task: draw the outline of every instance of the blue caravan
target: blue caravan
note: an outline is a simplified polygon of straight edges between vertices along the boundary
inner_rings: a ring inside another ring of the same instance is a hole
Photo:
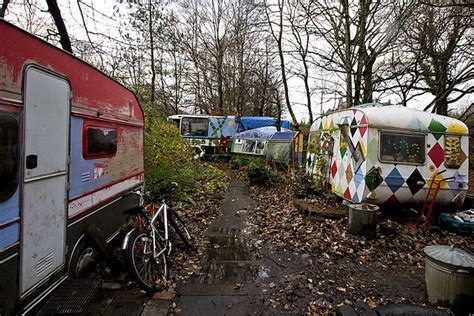
[[[173,115],[168,117],[168,121],[175,123],[180,132],[180,136],[189,140],[191,144],[196,150],[197,153],[196,158],[201,157],[206,154],[225,153],[230,152],[231,142],[237,133],[257,128],[275,126],[277,121],[276,118],[259,116],[244,116],[239,118],[234,116],[219,116],[203,115],[182,114],[178,115]],[[291,129],[291,123],[287,120],[282,120],[280,124],[282,128]]]

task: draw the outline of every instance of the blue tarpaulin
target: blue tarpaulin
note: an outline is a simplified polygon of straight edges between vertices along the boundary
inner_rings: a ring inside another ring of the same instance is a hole
[[[240,118],[240,124],[238,130],[240,132],[257,128],[271,126],[275,126],[276,122],[276,118],[271,117],[257,116],[244,116]],[[281,120],[281,128],[291,129],[291,125],[290,121],[286,120]]]
[[[268,126],[266,127],[262,127],[244,131],[236,134],[234,138],[241,139],[277,139],[292,140],[293,136],[293,133],[290,129],[282,128],[278,133],[276,127],[272,126]]]

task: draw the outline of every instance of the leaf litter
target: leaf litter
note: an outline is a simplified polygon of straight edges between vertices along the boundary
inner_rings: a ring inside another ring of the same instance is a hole
[[[409,303],[426,305],[424,278],[424,263],[423,248],[428,245],[437,244],[454,245],[474,253],[474,238],[446,232],[439,234],[426,232],[419,228],[411,228],[392,219],[384,219],[379,222],[378,238],[370,240],[362,236],[351,235],[347,232],[348,216],[336,216],[329,218],[298,211],[294,204],[293,191],[290,179],[286,178],[278,183],[272,183],[269,187],[250,186],[251,196],[256,203],[255,208],[246,214],[246,222],[251,228],[254,238],[254,243],[262,256],[277,264],[275,268],[280,269],[279,273],[274,271],[267,288],[271,298],[269,304],[271,308],[283,312],[291,311],[299,314],[327,314],[337,306],[343,304],[350,304],[354,306],[356,302],[363,302],[371,308],[392,303]],[[304,201],[310,203],[313,208],[322,210],[333,209],[345,212],[346,208],[336,202],[329,202],[325,197],[317,197]]]

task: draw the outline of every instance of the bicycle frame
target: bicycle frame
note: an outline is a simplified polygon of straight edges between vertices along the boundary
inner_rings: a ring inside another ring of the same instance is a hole
[[[168,208],[166,203],[163,200],[159,209],[154,215],[151,220],[150,225],[152,229],[151,232],[153,240],[153,255],[155,258],[160,255],[168,249],[168,256],[171,252],[172,245],[169,239],[168,220]],[[155,226],[156,219],[163,213],[163,217],[165,234],[164,238],[159,234],[158,230]],[[157,253],[156,246],[156,234],[164,241],[164,246],[161,251]]]
[[[151,211],[153,216],[150,222],[151,232],[153,244],[153,257],[155,258],[157,257],[166,251],[168,256],[171,253],[172,245],[169,239],[168,218],[168,207],[164,200],[163,200],[159,209],[155,212],[154,205]],[[164,229],[165,233],[163,238],[158,230],[158,228],[154,225],[159,215],[163,214]],[[126,235],[122,243],[122,249],[125,250],[129,241],[131,234],[138,228],[132,228]],[[162,250],[158,252],[156,247],[157,241],[157,234],[164,243],[164,246]]]

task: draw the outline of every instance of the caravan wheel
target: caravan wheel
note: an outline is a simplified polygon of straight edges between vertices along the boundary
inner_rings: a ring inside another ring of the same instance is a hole
[[[70,261],[69,270],[69,275],[72,277],[83,277],[86,273],[91,268],[93,264],[96,260],[98,253],[96,249],[92,246],[83,238],[78,243]]]

